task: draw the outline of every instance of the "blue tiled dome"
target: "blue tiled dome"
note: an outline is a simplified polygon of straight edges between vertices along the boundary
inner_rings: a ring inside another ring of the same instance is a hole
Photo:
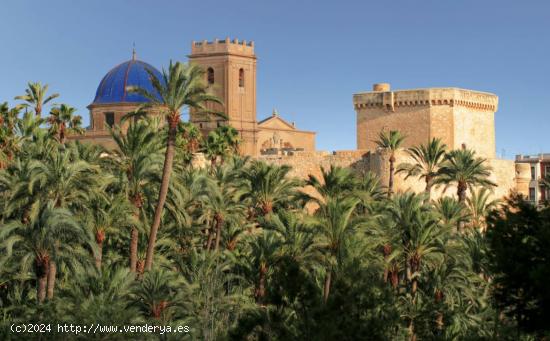
[[[149,75],[146,70],[150,70],[158,79],[162,80],[162,76],[159,71],[149,64],[135,59],[131,59],[115,67],[104,76],[97,89],[95,98],[93,104],[114,103],[121,103],[125,102],[140,103],[148,102],[148,99],[136,93],[127,91],[129,86],[134,86],[142,88],[150,92],[158,95],[152,86]]]

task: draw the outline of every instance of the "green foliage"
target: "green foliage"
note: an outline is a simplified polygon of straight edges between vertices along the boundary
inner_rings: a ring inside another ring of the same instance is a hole
[[[507,201],[502,211],[496,212],[490,216],[488,223],[489,227],[487,236],[489,245],[490,270],[494,275],[494,296],[498,309],[516,322],[519,329],[541,336],[549,334],[550,330],[548,323],[548,319],[550,315],[550,291],[546,282],[550,276],[550,208],[546,207],[539,211],[520,197],[516,196]]]
[[[430,201],[428,194],[396,193],[389,198],[383,193],[379,178],[375,175],[332,166],[322,169],[321,176],[301,181],[291,176],[292,168],[238,157],[238,135],[231,127],[221,126],[203,140],[198,129],[190,123],[164,124],[160,118],[140,117],[130,121],[126,131],[116,126],[110,131],[118,149],[112,151],[63,139],[60,129],[71,129],[73,109],[68,106],[55,107],[47,120],[2,104],[0,112],[0,339],[13,339],[9,325],[34,321],[58,323],[117,325],[189,325],[190,335],[133,335],[135,339],[268,340],[358,340],[440,340],[539,339],[548,334],[548,256],[550,208],[534,208],[517,198],[502,207],[490,199],[487,164],[468,150],[445,152],[439,140],[408,150],[414,164],[400,166],[403,172],[444,186],[463,184],[458,200],[450,196]],[[176,120],[183,105],[202,111],[201,70],[174,63],[155,84],[163,100],[151,103],[164,110],[165,118]],[[158,198],[163,189],[163,155],[169,147],[170,130],[173,135],[174,171],[165,187],[165,209],[159,211]],[[145,266],[147,238],[156,215],[160,214],[151,271]],[[381,133],[379,146],[394,154],[404,139],[398,132]],[[45,339],[75,338],[128,339],[128,334],[110,333],[80,336],[53,333],[41,335]],[[213,162],[204,169],[190,167],[194,152],[202,149]],[[48,102],[35,91],[28,89],[28,105]],[[309,184],[307,194],[299,190]]]

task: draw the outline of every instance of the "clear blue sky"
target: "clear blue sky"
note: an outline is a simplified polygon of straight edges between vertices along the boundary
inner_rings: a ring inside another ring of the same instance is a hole
[[[471,1],[413,0],[375,1],[314,1],[310,0],[246,1],[121,1],[48,1],[4,0],[0,6],[0,34],[2,46],[0,56],[0,102],[23,93],[27,81],[48,82],[52,90],[61,93],[60,101],[76,106],[87,123],[88,115],[86,107],[93,99],[99,80],[115,65],[131,57],[132,44],[135,40],[139,58],[159,68],[166,65],[170,59],[185,61],[192,41],[228,37],[255,41],[258,60],[258,118],[264,118],[275,106],[284,118],[295,122],[300,129],[318,131],[317,145],[320,150],[354,149],[356,145],[355,130],[355,113],[352,106],[352,94],[370,89],[374,82],[389,82],[394,89],[429,87],[461,87],[496,93],[501,100],[496,115],[497,153],[510,158],[515,154],[550,152],[550,1]]]

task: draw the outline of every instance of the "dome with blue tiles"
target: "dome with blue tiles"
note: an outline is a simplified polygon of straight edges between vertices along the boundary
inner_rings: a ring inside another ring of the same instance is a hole
[[[122,103],[144,103],[150,100],[134,92],[128,91],[128,87],[139,87],[158,96],[152,85],[149,74],[147,70],[154,74],[158,79],[162,79],[161,73],[155,68],[149,64],[136,59],[134,54],[132,59],[116,66],[105,75],[98,86],[93,104]]]

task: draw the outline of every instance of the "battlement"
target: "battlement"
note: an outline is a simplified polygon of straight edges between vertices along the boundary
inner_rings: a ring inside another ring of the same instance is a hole
[[[216,39],[213,41],[209,41],[205,40],[201,41],[193,41],[192,44],[191,53],[190,57],[212,54],[232,54],[248,56],[254,56],[254,41],[245,41],[247,40],[240,41],[236,38],[232,40],[228,37],[222,40]]]
[[[458,88],[433,88],[402,90],[390,91],[389,84],[375,84],[372,91],[355,94],[353,96],[353,102],[355,109],[374,108],[384,107],[393,110],[399,107],[448,105],[449,106],[461,106],[473,109],[494,112],[498,110],[498,97],[494,94]]]

